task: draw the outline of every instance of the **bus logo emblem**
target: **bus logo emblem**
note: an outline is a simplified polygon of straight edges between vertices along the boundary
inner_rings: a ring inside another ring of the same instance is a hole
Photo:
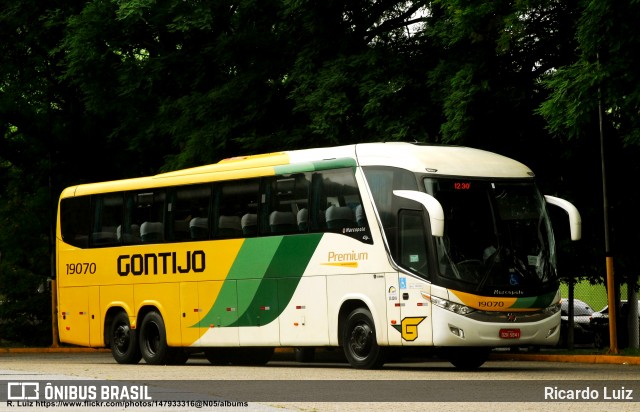
[[[418,337],[418,326],[426,317],[407,317],[402,319],[401,325],[391,325],[402,334],[402,338],[406,341],[415,341]]]

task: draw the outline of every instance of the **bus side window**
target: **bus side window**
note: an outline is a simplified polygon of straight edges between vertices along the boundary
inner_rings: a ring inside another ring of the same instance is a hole
[[[367,226],[367,222],[366,215],[365,216],[364,210],[361,204],[356,207],[355,212],[356,223],[358,227],[363,227]]]
[[[93,216],[94,216],[91,235],[91,245],[96,247],[116,245],[120,243],[117,234],[117,227],[121,225],[123,220],[123,197],[121,193],[98,195],[93,197],[92,204]]]
[[[307,208],[303,208],[298,211],[297,216],[297,220],[298,230],[301,232],[307,232],[309,227],[308,217],[309,213]]]
[[[209,213],[212,192],[210,184],[192,185],[179,187],[173,190],[171,200],[168,204],[167,214],[170,225],[168,229],[169,239],[176,241],[182,241],[208,239]]]
[[[299,174],[280,176],[266,179],[266,186],[265,184],[268,208],[268,216],[269,230],[271,234],[293,234],[306,231],[306,219],[301,211],[306,209],[308,201],[308,190],[309,184],[304,174]]]
[[[315,223],[315,227],[321,230],[325,230],[338,233],[344,233],[343,228],[352,228],[356,226],[356,220],[355,209],[362,203],[360,197],[353,170],[349,168],[323,171],[315,174],[312,185],[313,191],[311,197],[315,214],[318,218]]]
[[[241,225],[243,233],[245,237],[251,237],[256,236],[258,231],[257,218],[257,213],[247,213],[242,216],[241,221]]]
[[[127,237],[122,239],[125,243],[129,244],[141,242],[146,243],[156,243],[165,241],[165,201],[166,195],[163,190],[157,190],[155,191],[133,192],[127,194],[127,203],[124,229],[126,229]]]
[[[231,181],[222,183],[219,187],[219,200],[215,212],[215,238],[237,238],[255,236],[258,222],[253,216],[258,217],[258,199],[260,183],[260,179],[248,179],[244,180]]]
[[[163,226],[162,222],[158,222],[144,221],[140,227],[140,235],[142,243],[153,243],[162,241],[163,239],[164,226]]]
[[[355,222],[353,210],[347,206],[340,206],[332,205],[326,209],[326,220],[327,228],[332,231],[339,231],[344,228],[353,227]]]

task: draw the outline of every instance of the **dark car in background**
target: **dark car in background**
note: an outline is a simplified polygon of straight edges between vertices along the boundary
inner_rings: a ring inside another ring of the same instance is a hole
[[[574,344],[592,345],[594,342],[594,335],[591,327],[590,320],[594,310],[586,303],[578,299],[573,299],[573,320]],[[567,347],[569,327],[569,299],[563,299],[561,303],[561,322],[560,337],[558,346],[563,347]]]
[[[603,309],[592,314],[590,320],[590,325],[594,335],[594,345],[598,348],[603,348],[609,346],[610,337],[609,332],[609,308],[607,304]],[[628,300],[621,300],[617,315],[618,321],[616,325],[618,344],[618,348],[623,348],[628,346],[628,329],[627,322],[629,309]],[[640,300],[637,305],[640,309]]]

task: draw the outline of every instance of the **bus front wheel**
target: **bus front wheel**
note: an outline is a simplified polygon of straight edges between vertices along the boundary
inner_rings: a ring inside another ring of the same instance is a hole
[[[347,359],[351,366],[358,369],[379,369],[384,363],[384,349],[377,344],[375,327],[371,313],[366,308],[357,308],[350,313],[345,321],[342,333],[342,343],[344,352]]]
[[[113,358],[120,364],[135,364],[139,362],[142,357],[138,344],[136,331],[131,328],[128,316],[123,310],[115,316],[111,325],[110,334],[110,344]]]
[[[166,331],[164,322],[161,315],[155,311],[151,311],[144,316],[140,329],[139,339],[140,341],[140,351],[146,363],[154,365],[160,365],[171,364],[173,359],[173,354],[172,349],[166,344]]]

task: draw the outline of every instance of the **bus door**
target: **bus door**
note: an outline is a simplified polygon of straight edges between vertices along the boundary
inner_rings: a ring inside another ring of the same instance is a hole
[[[375,275],[374,276],[385,276],[385,288],[387,312],[387,334],[390,345],[402,345],[401,324],[401,306],[398,276],[398,272],[390,273]]]
[[[401,322],[396,328],[400,331],[402,339],[402,345],[432,345],[433,339],[431,324],[431,307],[420,292],[429,285],[427,281],[429,268],[428,261],[428,245],[425,234],[425,214],[422,210],[401,209],[398,214],[398,242],[397,257],[399,265],[406,269],[408,273],[400,272],[398,276],[398,296],[401,313]]]
[[[399,298],[401,313],[401,321],[398,329],[401,335],[403,346],[432,346],[433,340],[431,314],[431,304],[425,300],[421,293],[428,285],[425,281],[402,273],[399,274]]]
[[[419,346],[432,345],[431,308],[420,293],[427,286],[424,281],[404,274],[405,273],[385,273],[388,329],[389,344],[407,346],[414,345]]]

